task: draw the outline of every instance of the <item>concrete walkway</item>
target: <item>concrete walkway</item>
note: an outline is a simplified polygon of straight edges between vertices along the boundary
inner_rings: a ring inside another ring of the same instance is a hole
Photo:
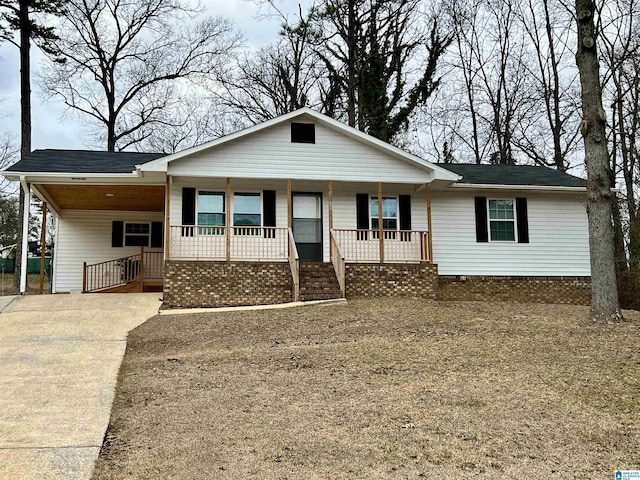
[[[129,331],[157,313],[160,303],[158,293],[140,294],[102,294],[29,296],[16,299],[0,313],[0,480],[57,479],[86,479],[90,477],[108,424],[117,376],[126,345],[126,336]]]

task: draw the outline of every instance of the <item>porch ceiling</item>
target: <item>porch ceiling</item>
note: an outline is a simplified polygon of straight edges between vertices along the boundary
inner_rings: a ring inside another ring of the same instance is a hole
[[[46,184],[38,186],[63,210],[67,209],[80,210],[106,210],[139,211],[160,212],[164,211],[164,186],[132,185],[78,185]]]

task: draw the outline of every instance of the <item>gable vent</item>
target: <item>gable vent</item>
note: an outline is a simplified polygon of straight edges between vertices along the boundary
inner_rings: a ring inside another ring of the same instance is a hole
[[[309,123],[291,123],[291,143],[306,143],[315,144],[315,124]]]

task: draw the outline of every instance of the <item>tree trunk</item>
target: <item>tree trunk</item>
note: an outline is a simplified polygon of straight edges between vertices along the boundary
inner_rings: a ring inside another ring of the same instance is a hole
[[[348,124],[352,127],[356,127],[356,41],[356,21],[355,0],[348,0],[348,35],[347,44],[348,66],[347,106],[348,116]]]
[[[598,322],[614,322],[622,319],[619,307],[615,270],[614,245],[614,234],[612,222],[612,204],[614,196],[611,190],[611,181],[608,149],[605,131],[606,115],[602,106],[602,99],[596,41],[596,31],[594,21],[595,5],[592,0],[576,0],[575,4],[578,32],[578,43],[576,57],[582,89],[582,107],[583,119],[580,128],[584,143],[587,172],[588,208],[592,292],[591,311],[591,319]]]
[[[19,5],[20,41],[20,74],[21,96],[21,158],[31,152],[31,103],[30,72],[30,40],[31,34],[29,18],[29,0],[20,0]],[[20,221],[20,227],[18,230],[14,274],[14,287],[20,289],[22,253],[22,222],[24,222],[24,191],[21,184],[20,189],[19,217]]]

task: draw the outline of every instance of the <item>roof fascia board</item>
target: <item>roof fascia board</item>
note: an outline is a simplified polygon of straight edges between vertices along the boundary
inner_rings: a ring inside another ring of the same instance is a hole
[[[135,171],[128,173],[91,173],[53,172],[48,172],[44,171],[40,172],[29,172],[7,171],[2,171],[0,174],[1,175],[10,180],[19,180],[20,177],[59,177],[63,178],[66,177],[83,178],[87,177],[98,178],[137,178],[142,176]]]
[[[490,189],[513,190],[532,190],[553,191],[566,192],[583,193],[587,191],[586,187],[547,186],[525,185],[486,184],[478,184],[456,183],[449,186],[452,188],[458,188],[483,190]]]
[[[288,180],[304,182],[321,182],[332,181],[335,183],[367,183],[376,184],[376,181],[369,181],[355,178],[353,179],[342,179],[336,180],[329,177],[302,178],[286,175],[279,177],[237,176],[237,175],[230,178],[240,180],[269,180],[284,181]],[[226,179],[227,175],[214,176],[210,175],[194,174],[182,175],[170,174],[171,178],[177,181],[179,181],[184,178]],[[383,184],[417,185],[418,183],[415,178],[408,179],[405,181],[398,181],[396,180],[389,182],[381,180]],[[429,181],[425,181],[422,185],[431,182]]]

